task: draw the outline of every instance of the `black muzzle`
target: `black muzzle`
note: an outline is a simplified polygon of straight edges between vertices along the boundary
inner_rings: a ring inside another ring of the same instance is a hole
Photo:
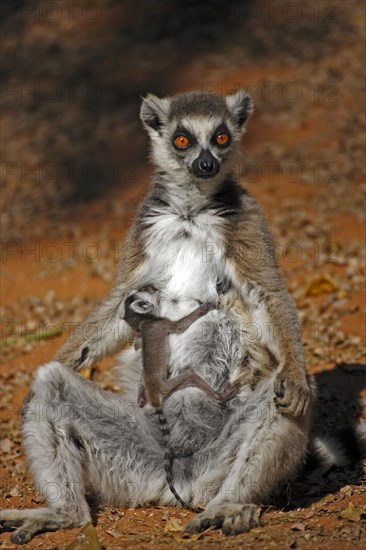
[[[199,178],[211,178],[215,176],[219,171],[220,165],[218,160],[211,154],[209,150],[202,150],[199,156],[195,160],[192,165],[192,169],[193,175]]]

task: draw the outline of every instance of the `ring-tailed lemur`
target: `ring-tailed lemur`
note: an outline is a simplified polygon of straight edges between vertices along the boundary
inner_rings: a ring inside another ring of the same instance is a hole
[[[243,532],[258,524],[257,508],[281,482],[292,475],[303,461],[307,448],[313,386],[306,373],[297,313],[277,267],[273,241],[264,216],[255,199],[239,185],[237,174],[241,138],[253,104],[244,91],[224,97],[208,93],[194,92],[161,99],[150,94],[142,102],[141,119],[151,139],[153,161],[156,167],[149,191],[141,203],[127,237],[113,290],[69,339],[52,362],[38,369],[23,415],[23,440],[29,466],[38,488],[48,499],[48,507],[32,510],[7,510],[0,513],[4,528],[17,528],[12,537],[13,542],[25,542],[40,531],[79,526],[92,520],[85,492],[93,490],[104,504],[120,506],[176,503],[166,482],[159,426],[153,412],[137,407],[136,394],[142,370],[141,350],[126,349],[119,362],[126,393],[122,395],[107,392],[74,372],[123,347],[130,338],[133,330],[123,318],[124,303],[131,290],[149,285],[159,290],[161,315],[174,320],[191,313],[199,303],[216,302],[219,294],[223,294],[219,309],[208,313],[204,320],[198,320],[184,333],[170,335],[171,354],[168,377],[178,376],[190,365],[218,392],[228,383],[240,382],[240,393],[223,407],[195,387],[172,394],[163,406],[171,422],[171,443],[179,457],[174,464],[175,485],[183,500],[194,506],[202,502],[207,508],[188,523],[186,529],[193,533],[213,525],[230,534]],[[225,301],[225,288],[232,298]]]

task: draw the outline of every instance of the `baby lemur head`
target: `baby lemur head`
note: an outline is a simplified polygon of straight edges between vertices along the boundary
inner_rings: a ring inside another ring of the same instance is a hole
[[[184,184],[193,181],[199,188],[207,188],[207,183],[213,188],[234,172],[240,148],[240,139],[247,121],[253,109],[251,98],[246,92],[240,90],[233,95],[223,96],[212,93],[197,92],[183,93],[171,97],[159,98],[151,94],[144,99],[141,108],[140,117],[151,138],[153,160],[160,170],[170,175],[175,182]]]
[[[126,298],[124,305],[125,311],[123,319],[136,331],[140,331],[142,322],[159,318],[160,312],[158,291],[151,287],[136,292],[135,291]]]

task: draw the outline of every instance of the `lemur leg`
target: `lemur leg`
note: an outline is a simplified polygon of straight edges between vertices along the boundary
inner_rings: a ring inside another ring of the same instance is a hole
[[[217,392],[200,376],[192,369],[190,369],[174,379],[167,381],[164,390],[165,399],[174,392],[187,387],[196,387],[204,391],[211,397],[219,401],[224,402],[234,397],[238,392],[238,387],[228,382],[222,392]],[[188,329],[195,321],[204,316],[210,311],[216,309],[216,304],[203,304],[188,315],[177,321],[170,321],[168,331],[171,333],[181,333]]]
[[[141,411],[134,402],[123,402],[120,395],[104,391],[96,385],[54,361],[40,368],[37,372],[30,396],[24,407],[23,424],[23,434],[24,446],[30,469],[37,488],[48,500],[48,508],[21,510],[4,510],[0,512],[0,525],[3,530],[15,530],[10,539],[17,544],[24,544],[38,532],[80,526],[91,521],[90,511],[86,499],[86,490],[90,489],[100,495],[102,503],[113,505],[135,506],[151,501],[157,501],[168,492],[163,464],[163,450],[158,441],[159,429],[150,418]]]
[[[237,387],[228,383],[226,385],[223,392],[217,392],[199,375],[192,369],[188,369],[182,374],[163,383],[162,388],[162,393],[165,399],[175,392],[190,387],[194,387],[202,390],[209,396],[218,401],[225,401],[235,396],[238,391]]]
[[[223,453],[219,453],[215,458],[215,462],[231,464],[230,469],[224,479],[218,477],[218,473],[206,467],[197,482],[197,489],[202,491],[202,487],[216,487],[212,501],[207,494],[205,500],[209,500],[205,511],[195,516],[186,526],[186,531],[192,533],[201,531],[211,526],[221,528],[225,534],[235,534],[247,531],[258,524],[257,504],[262,504],[279,484],[289,478],[301,463],[306,453],[308,437],[309,414],[295,419],[284,416],[276,408],[273,402],[273,375],[266,383],[265,391],[260,394],[256,393],[251,399],[241,403],[233,414],[236,433],[228,440],[224,433],[222,443]],[[218,448],[220,448],[220,440],[216,441]]]
[[[33,386],[33,392],[24,407],[23,420],[23,441],[31,472],[36,482],[38,491],[45,496],[48,502],[48,508],[17,510],[4,510],[0,512],[0,525],[3,531],[17,529],[11,536],[11,541],[15,544],[25,544],[36,534],[42,531],[49,531],[80,526],[91,521],[90,511],[85,498],[85,489],[83,477],[81,450],[66,429],[67,423],[60,424],[57,420],[58,416],[67,416],[65,405],[60,402],[55,403],[56,396],[55,387],[43,383],[42,378],[46,376],[46,372],[41,369]]]

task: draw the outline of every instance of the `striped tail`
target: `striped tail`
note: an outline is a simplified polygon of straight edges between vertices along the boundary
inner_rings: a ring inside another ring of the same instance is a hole
[[[167,483],[172,493],[178,502],[185,508],[195,513],[199,513],[204,510],[192,507],[183,500],[177,492],[174,486],[173,481],[173,468],[174,454],[170,444],[170,432],[168,424],[165,416],[161,408],[155,408],[155,412],[158,418],[162,435],[164,447],[164,466],[166,474]]]

